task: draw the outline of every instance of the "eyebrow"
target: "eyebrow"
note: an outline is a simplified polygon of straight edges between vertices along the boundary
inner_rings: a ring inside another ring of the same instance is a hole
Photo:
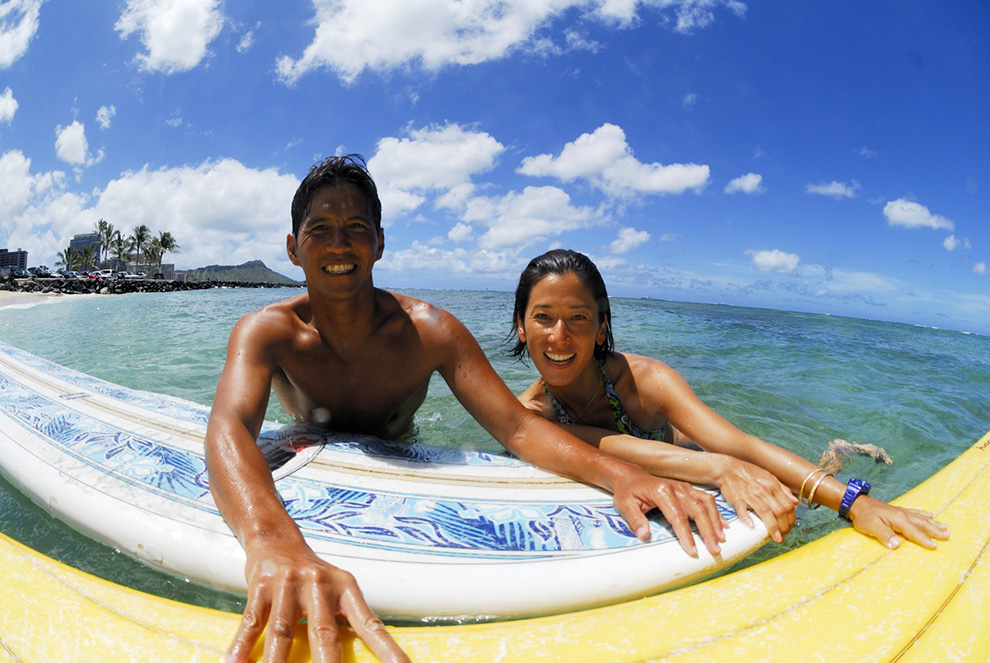
[[[546,309],[554,307],[554,304],[548,303],[535,303],[530,306],[533,308],[542,309]],[[589,311],[593,309],[591,306],[583,304],[577,304],[569,306],[570,309],[585,309]]]
[[[301,220],[300,227],[302,227],[317,222],[329,220],[336,220],[338,215],[330,214],[325,215],[309,213]],[[374,225],[371,219],[366,216],[358,214],[347,216],[342,219],[345,222],[358,220],[370,225]]]

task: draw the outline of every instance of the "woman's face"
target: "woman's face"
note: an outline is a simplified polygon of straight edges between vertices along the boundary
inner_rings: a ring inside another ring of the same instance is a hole
[[[595,346],[605,341],[605,322],[599,323],[599,310],[591,291],[573,271],[560,274],[549,274],[537,282],[532,289],[523,321],[517,320],[518,333],[521,341],[526,343],[531,360],[548,384],[558,386],[570,384],[594,359]]]

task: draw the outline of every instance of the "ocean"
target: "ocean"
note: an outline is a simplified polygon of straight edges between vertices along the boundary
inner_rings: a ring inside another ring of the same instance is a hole
[[[911,325],[730,306],[616,298],[612,300],[616,349],[660,358],[680,372],[708,405],[739,427],[816,462],[833,438],[882,446],[894,459],[893,465],[879,465],[866,458],[851,458],[840,478],[859,476],[873,483],[873,495],[891,501],[942,468],[990,428],[990,337]],[[292,289],[221,289],[174,293],[60,297],[37,304],[0,308],[0,337],[2,341],[67,366],[128,387],[169,394],[209,406],[224,359],[226,339],[234,323],[242,314],[299,292]],[[121,584],[190,603],[234,611],[243,610],[242,598],[157,572],[62,525],[0,478],[0,531],[56,559]],[[537,377],[531,365],[507,357],[512,305],[511,293],[444,290],[401,290],[446,309],[458,316],[478,339],[492,363],[516,394]],[[492,449],[498,446],[464,411],[439,377],[434,375],[429,395],[416,420],[426,443]],[[769,544],[740,563],[745,566],[772,557],[845,525],[830,510],[798,511],[798,524],[783,544]],[[267,414],[271,421],[288,422],[274,398]]]

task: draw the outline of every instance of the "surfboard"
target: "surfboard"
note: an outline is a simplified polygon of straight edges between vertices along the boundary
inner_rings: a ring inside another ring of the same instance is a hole
[[[718,508],[729,523],[720,556],[709,556],[697,534],[699,558],[684,553],[666,522],[658,515],[651,520],[651,542],[639,542],[616,511],[609,494],[541,471],[506,455],[333,434],[311,427],[281,427],[267,422],[259,441],[268,459],[284,504],[317,554],[355,575],[370,605],[384,618],[488,619],[552,614],[626,601],[689,583],[727,566],[767,540],[762,522],[752,529],[742,524],[730,506],[715,492]],[[236,592],[245,592],[243,551],[218,511],[209,491],[203,445],[208,408],[166,396],[123,388],[0,343],[0,471],[39,505],[75,528],[146,563],[184,578]]]
[[[990,659],[990,631],[985,627],[990,614],[990,523],[985,498],[990,491],[990,432],[955,461],[894,503],[932,511],[951,527],[952,537],[931,551],[906,543],[893,552],[848,527],[756,566],[662,594],[617,605],[554,616],[506,622],[452,626],[391,628],[393,635],[413,660],[439,663],[471,661],[574,663],[654,661],[688,662],[750,660],[787,663],[798,660],[928,663],[935,661],[984,663]],[[236,632],[239,615],[190,606],[138,592],[74,570],[0,535],[0,568],[4,568],[4,582],[0,584],[0,660],[34,663],[57,661],[217,661]],[[352,634],[344,633],[344,660],[369,663],[377,660]],[[305,629],[299,627],[291,661],[310,661]]]

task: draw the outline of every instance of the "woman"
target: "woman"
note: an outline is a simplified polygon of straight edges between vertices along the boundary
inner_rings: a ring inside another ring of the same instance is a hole
[[[657,359],[613,351],[610,309],[605,285],[595,265],[583,254],[565,250],[553,250],[532,260],[522,274],[516,292],[512,335],[518,338],[512,353],[519,358],[527,351],[541,377],[518,398],[530,409],[563,425],[590,444],[640,466],[655,475],[718,487],[746,524],[751,526],[750,509],[764,522],[773,540],[780,543],[793,526],[797,504],[825,505],[852,522],[855,528],[893,549],[899,546],[902,536],[925,547],[935,548],[937,539],[948,539],[948,529],[926,512],[892,506],[869,496],[869,483],[853,479],[846,485],[797,455],[741,431],[706,406],[676,371]],[[677,447],[695,443],[708,453]]]

